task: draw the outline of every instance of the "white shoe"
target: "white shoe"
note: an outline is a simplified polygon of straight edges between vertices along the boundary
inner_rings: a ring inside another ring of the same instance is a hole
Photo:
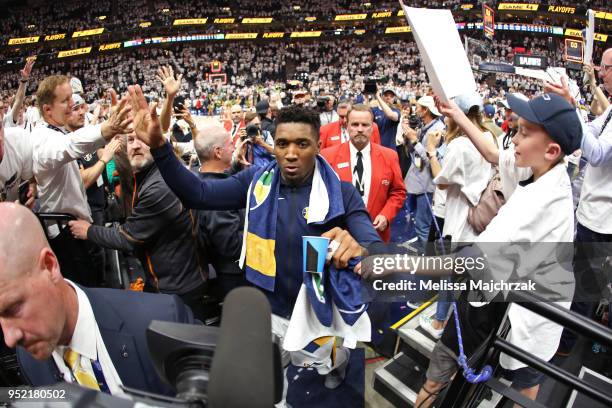
[[[419,323],[421,328],[422,328],[427,332],[434,338],[436,339],[440,339],[443,333],[444,329],[445,328],[439,329],[435,329],[432,325],[432,320],[434,320],[434,318],[430,316],[427,316],[423,314],[421,314],[419,318]]]
[[[424,302],[406,302],[406,305],[411,308],[413,309],[417,309],[421,306],[422,306]]]

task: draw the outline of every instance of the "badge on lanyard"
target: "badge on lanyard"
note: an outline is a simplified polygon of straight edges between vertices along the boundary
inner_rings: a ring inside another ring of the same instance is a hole
[[[421,157],[417,154],[415,156],[414,163],[416,167],[420,170],[422,169],[422,165],[423,165]]]

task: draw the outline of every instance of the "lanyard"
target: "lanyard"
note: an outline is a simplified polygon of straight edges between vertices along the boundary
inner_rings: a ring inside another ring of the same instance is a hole
[[[480,373],[476,374],[472,368],[468,364],[466,354],[465,356],[457,305],[455,301],[452,301],[451,304],[453,311],[455,322],[457,337],[459,351],[458,362],[463,370],[463,374],[467,381],[472,384],[476,383],[485,382],[492,376],[493,368],[489,365],[484,366]],[[440,243],[444,255],[446,255],[444,244],[444,238],[440,229],[439,225],[433,212],[433,206],[427,194],[423,194],[430,208],[430,213],[432,217],[433,223],[438,233]],[[417,178],[418,182],[422,185],[422,182]]]
[[[419,141],[423,141],[422,140],[424,136],[429,130],[434,125],[441,119],[437,118],[436,118],[429,124],[421,128],[419,132]]]
[[[601,129],[600,134],[601,135],[612,118],[612,110],[611,108],[606,119]]]
[[[46,126],[50,129],[59,132],[63,134],[65,134],[67,133],[63,130],[53,125],[47,123]]]
[[[106,393],[111,394],[110,390],[106,382],[102,369],[101,365],[98,359],[91,361],[93,371],[101,391]]]

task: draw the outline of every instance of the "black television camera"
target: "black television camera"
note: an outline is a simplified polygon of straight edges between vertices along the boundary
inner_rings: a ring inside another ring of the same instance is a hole
[[[375,78],[369,78],[365,81],[364,86],[363,93],[367,95],[374,95],[376,94],[378,89],[377,86],[377,82]]]
[[[243,140],[246,139],[250,139],[252,140],[259,136],[261,132],[259,126],[252,124],[249,125],[245,127],[245,136],[243,136]]]
[[[264,295],[254,288],[238,288],[229,293],[225,300],[220,328],[156,321],[151,322],[146,334],[148,346],[156,373],[177,392],[176,398],[166,397],[128,388],[122,387],[131,400],[117,397],[69,383],[61,382],[51,386],[43,386],[46,395],[55,395],[52,390],[63,391],[62,406],[72,407],[129,408],[138,406],[183,407],[269,408],[281,401],[283,390],[283,372],[279,346],[272,342],[270,307]],[[0,404],[7,402],[9,406],[26,407],[18,398],[9,397],[6,401],[6,395],[0,395]]]

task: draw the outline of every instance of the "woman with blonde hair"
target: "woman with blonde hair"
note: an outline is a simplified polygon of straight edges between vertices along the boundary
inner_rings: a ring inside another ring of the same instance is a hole
[[[445,207],[445,221],[442,233],[445,238],[450,236],[452,243],[471,242],[478,235],[467,221],[469,208],[478,204],[482,193],[485,189],[492,175],[491,165],[484,159],[470,140],[451,118],[447,117],[445,121],[447,128],[445,141],[447,145],[447,150],[442,167],[434,182],[441,190],[446,190],[447,196]],[[471,95],[462,95],[455,98],[455,102],[471,121],[483,132],[494,140],[494,136],[484,127],[482,114],[483,104],[482,98],[476,94]]]

